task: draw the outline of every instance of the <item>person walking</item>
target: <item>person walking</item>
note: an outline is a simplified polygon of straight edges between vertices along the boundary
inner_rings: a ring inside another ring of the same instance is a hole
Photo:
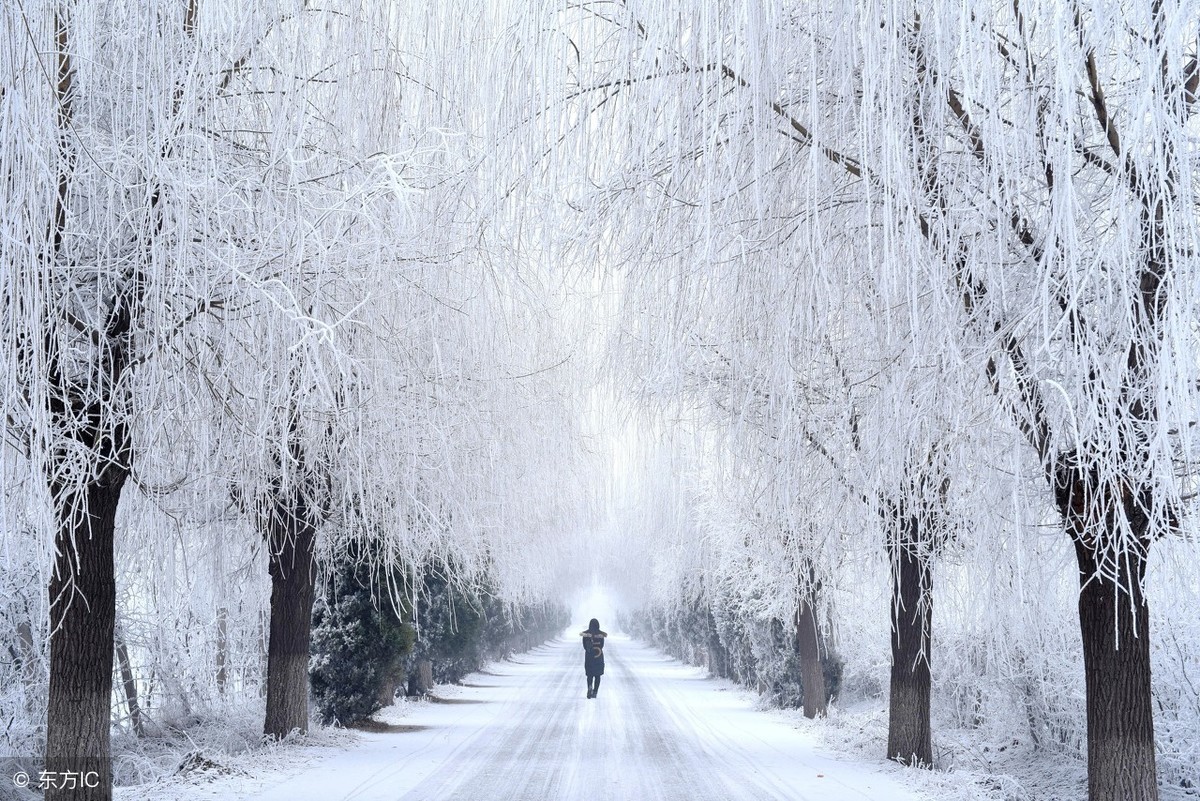
[[[603,650],[607,634],[600,629],[598,620],[594,618],[590,620],[588,629],[581,633],[583,647],[585,651],[584,665],[588,688],[586,697],[591,700],[597,697],[600,681],[604,671],[604,659]]]

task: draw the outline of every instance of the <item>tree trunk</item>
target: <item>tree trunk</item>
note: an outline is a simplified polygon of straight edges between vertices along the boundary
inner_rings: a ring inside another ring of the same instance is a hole
[[[227,608],[222,606],[217,609],[216,677],[216,683],[219,695],[223,698],[226,694],[228,653],[227,628]]]
[[[18,643],[16,655],[25,697],[25,710],[30,717],[34,716],[35,704],[35,699],[41,696],[41,692],[38,686],[38,661],[33,637],[32,626],[28,621],[23,620],[17,625]]]
[[[143,737],[145,733],[140,711],[136,682],[133,674],[126,644],[120,630],[118,629],[114,631],[115,651],[132,729],[138,737]]]
[[[1078,603],[1085,678],[1088,751],[1089,801],[1158,801],[1158,792],[1154,738],[1148,604],[1143,591],[1150,543],[1148,510],[1154,510],[1152,491],[1131,481],[1105,480],[1094,470],[1081,469],[1076,453],[1061,455],[1052,477],[1056,500],[1067,532],[1075,547],[1081,589]]]
[[[313,575],[315,529],[295,515],[276,515],[269,525],[270,571],[272,582],[270,628],[268,644],[266,710],[264,733],[267,737],[284,738],[294,729],[306,734],[308,726],[308,685],[312,611],[315,595]]]
[[[1156,801],[1158,797],[1152,703],[1148,605],[1142,589],[1146,566],[1145,555],[1131,553],[1116,561],[1117,576],[1098,574],[1094,552],[1075,539],[1081,586],[1079,605],[1087,700],[1088,778],[1090,801]]]
[[[378,704],[384,707],[388,707],[394,703],[396,690],[400,686],[400,682],[395,672],[395,666],[391,666],[379,685],[376,699]]]
[[[706,648],[708,656],[710,674],[720,678],[729,678],[730,673],[729,662],[729,655],[720,638],[710,603],[705,603],[704,608],[704,613],[706,617]]]
[[[910,530],[900,535],[901,541],[890,546],[892,577],[892,659],[890,689],[888,757],[904,764],[932,767],[930,709],[931,680],[930,665],[930,646],[932,630],[932,573],[928,555],[920,551],[916,544],[918,538],[910,532],[917,524],[913,521],[902,524]]]
[[[270,611],[265,616],[260,614],[257,627],[257,656],[258,670],[257,675],[259,696],[265,700],[267,693],[268,657],[269,623]]]
[[[730,675],[728,654],[721,643],[718,634],[709,634],[707,650],[709,673],[718,678],[727,679]]]
[[[820,657],[821,645],[814,605],[815,588],[810,588],[805,591],[805,596],[800,602],[796,617],[796,648],[799,656],[803,694],[804,714],[806,718],[824,717],[827,711],[827,694],[824,673]]]
[[[54,570],[50,582],[50,676],[47,718],[46,771],[75,776],[77,786],[70,789],[49,788],[44,795],[46,801],[107,801],[112,795],[110,726],[113,672],[115,609],[114,539],[115,517],[126,473],[113,468],[99,480],[74,490],[53,487],[58,523]]]
[[[408,678],[408,696],[422,696],[426,694],[431,690],[433,685],[432,670],[432,662],[427,659],[422,659],[417,662],[415,671]]]

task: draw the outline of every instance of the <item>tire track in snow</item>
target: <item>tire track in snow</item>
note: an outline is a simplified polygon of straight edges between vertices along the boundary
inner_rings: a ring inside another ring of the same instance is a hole
[[[554,660],[554,670],[532,672],[518,685],[516,697],[504,705],[490,731],[486,730],[468,746],[458,750],[456,759],[402,797],[403,801],[466,801],[551,798],[563,797],[557,791],[560,769],[556,763],[562,757],[555,745],[569,742],[568,731],[570,716],[561,713],[571,675],[564,664],[567,652],[551,645],[549,657]],[[542,654],[531,654],[510,663],[519,669],[533,663],[524,659],[541,661]]]
[[[759,782],[748,788],[739,776],[728,777],[728,751],[710,747],[710,738],[696,737],[697,725],[669,707],[680,699],[657,693],[653,687],[663,681],[651,668],[669,661],[623,638],[614,638],[606,652],[606,672],[598,699],[586,700],[581,651],[574,643],[558,643],[537,657],[550,663],[541,671],[532,672],[494,724],[496,731],[476,748],[458,750],[458,758],[403,797],[401,801],[518,801],[610,798],[649,801],[724,801],[795,797]]]

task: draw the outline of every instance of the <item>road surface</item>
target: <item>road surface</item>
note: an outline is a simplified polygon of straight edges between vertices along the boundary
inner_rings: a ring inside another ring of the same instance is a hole
[[[759,801],[766,799],[829,801],[916,801],[920,796],[904,787],[901,774],[820,754],[809,734],[769,713],[754,709],[745,696],[628,638],[613,636],[606,647],[606,673],[597,699],[586,699],[582,646],[572,639],[560,640],[470,677],[444,701],[404,705],[403,717],[392,717],[393,730],[368,734],[356,746],[313,765],[250,797],[262,801],[650,801]]]

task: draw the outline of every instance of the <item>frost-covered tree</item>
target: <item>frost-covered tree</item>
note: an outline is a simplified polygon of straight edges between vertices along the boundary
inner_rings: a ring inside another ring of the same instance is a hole
[[[3,281],[6,429],[22,455],[18,467],[44,479],[54,534],[55,559],[50,581],[50,674],[46,735],[47,764],[54,770],[88,768],[101,774],[99,786],[83,792],[89,797],[107,797],[110,790],[109,723],[115,605],[113,549],[117,508],[130,475],[136,421],[145,411],[138,393],[140,368],[189,313],[164,298],[176,285],[160,271],[178,243],[172,205],[159,168],[173,156],[174,126],[184,112],[178,95],[185,65],[171,57],[144,70],[128,69],[146,41],[105,12],[67,2],[4,9],[4,39],[20,44],[5,63],[4,140],[0,148],[0,171],[6,184]],[[163,15],[161,37],[178,53],[195,27],[193,12],[181,8]],[[143,92],[139,80],[152,86],[144,103],[128,104]]]
[[[1091,798],[1157,798],[1150,674],[1149,616],[1144,593],[1149,548],[1154,540],[1177,533],[1183,513],[1181,493],[1191,483],[1189,430],[1195,406],[1195,374],[1189,359],[1196,311],[1189,286],[1195,269],[1190,254],[1195,217],[1186,157],[1196,78],[1195,34],[1177,5],[1155,3],[1145,7],[1098,4],[1090,8],[1014,5],[968,21],[958,41],[942,24],[960,18],[961,9],[940,8],[883,21],[918,98],[906,120],[882,110],[877,121],[905,151],[884,150],[889,158],[903,158],[910,219],[930,248],[933,279],[952,289],[962,307],[946,324],[965,332],[987,356],[984,371],[1034,452],[1077,557],[1080,582],[1079,610],[1087,691],[1089,788]],[[880,71],[875,87],[894,94],[895,78]]]

